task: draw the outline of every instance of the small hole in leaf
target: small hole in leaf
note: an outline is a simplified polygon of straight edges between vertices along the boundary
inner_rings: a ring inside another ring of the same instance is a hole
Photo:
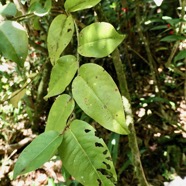
[[[92,130],[87,129],[83,130],[87,133],[88,133]]]
[[[100,179],[97,179],[99,186],[103,185],[102,184]]]
[[[111,169],[111,166],[105,162],[102,163],[105,164],[107,168],[107,169]]]
[[[67,32],[73,31],[72,30],[72,29],[68,29]]]
[[[107,160],[112,161],[112,158],[110,157],[106,157]]]
[[[96,142],[95,145],[97,147],[102,147],[104,146],[100,143]]]
[[[106,150],[102,153],[105,155],[107,154],[108,150]]]
[[[107,176],[108,174],[107,170],[102,168],[96,170],[100,172],[104,175]]]

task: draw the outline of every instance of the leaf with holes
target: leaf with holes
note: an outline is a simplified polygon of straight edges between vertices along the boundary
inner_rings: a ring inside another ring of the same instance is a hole
[[[24,28],[18,23],[14,21],[4,21],[0,23],[0,52],[6,57],[11,60],[15,62],[20,66],[23,67],[23,65],[28,53],[28,37],[26,32]]]
[[[49,131],[41,134],[37,137],[23,150],[18,159],[15,165],[14,169],[14,173],[13,177],[16,178],[18,175],[27,173],[34,170],[38,168],[51,158],[55,153],[57,149],[61,143],[63,138],[64,137],[57,132],[55,131]]]
[[[46,126],[45,131],[54,130],[60,132],[62,132],[66,125],[67,121],[67,120],[72,112],[74,108],[74,101],[69,95],[65,94],[59,96],[55,101],[52,106],[50,110],[49,115],[48,117]]]
[[[108,149],[103,140],[95,136],[95,129],[91,126],[85,122],[80,120],[74,120],[70,126],[64,134],[63,142],[58,149],[59,150],[59,154],[62,160],[64,166],[69,172],[69,173],[73,175],[77,181],[84,185],[93,186],[114,186],[114,184],[117,180],[117,178],[113,163]]]
[[[124,40],[125,36],[126,35],[123,35],[119,34],[111,24],[104,22],[96,22],[98,23],[94,23],[86,27],[80,32],[79,37],[79,42],[78,51],[82,56],[89,57],[94,57],[99,58],[108,56],[109,54],[113,52],[120,43]]]
[[[72,80],[78,68],[78,63],[75,56],[71,55],[65,55],[67,56],[63,56],[57,60],[56,64],[53,66],[50,78],[49,86],[49,90],[47,96],[46,94],[45,99],[62,93]]]
[[[107,129],[120,134],[128,134],[129,132],[125,120],[124,111],[121,96],[117,87],[110,75],[100,66],[95,64],[89,63],[90,64],[85,64],[80,67],[79,71],[79,75],[74,80],[72,86],[72,90],[73,96],[75,100],[82,110],[100,124]]]
[[[90,1],[84,0],[66,0],[64,6],[65,6],[65,10],[69,12],[73,12],[81,10],[86,9],[93,7],[101,1],[102,0],[88,0]]]
[[[50,59],[52,64],[54,65],[55,63],[59,58],[61,54],[70,42],[72,38],[74,32],[74,28],[73,19],[71,15],[67,17],[66,15],[62,14],[60,15],[58,15],[52,22],[49,29],[48,33],[47,42],[49,54]]]

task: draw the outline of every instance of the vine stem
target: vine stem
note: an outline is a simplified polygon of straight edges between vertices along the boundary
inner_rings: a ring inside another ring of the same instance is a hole
[[[138,179],[140,186],[149,186],[149,185],[146,179],[143,169],[140,157],[140,153],[137,141],[136,130],[135,132],[134,122],[134,118],[132,113],[131,102],[130,94],[128,89],[127,82],[126,78],[125,71],[123,68],[123,65],[120,56],[119,50],[117,48],[112,54],[113,61],[114,65],[117,75],[119,83],[119,87],[122,95],[123,103],[124,108],[126,116],[126,122],[129,128],[130,132],[129,136],[128,134],[129,145],[131,149],[132,154],[133,164],[137,179]]]

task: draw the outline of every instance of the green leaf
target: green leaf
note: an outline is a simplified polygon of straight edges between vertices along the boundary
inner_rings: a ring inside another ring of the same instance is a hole
[[[1,23],[0,24],[0,53],[1,51],[3,55],[9,59],[16,62],[18,65],[22,67],[27,56],[28,52],[28,37],[26,32],[24,28],[18,23],[14,21],[5,21]]]
[[[74,101],[69,95],[65,94],[59,96],[55,101],[50,110],[49,115],[48,117],[46,126],[45,131],[53,130],[55,131],[62,132],[66,126],[67,120],[72,112],[74,108]]]
[[[64,6],[65,6],[65,10],[69,12],[73,12],[81,10],[86,9],[93,7],[101,1],[102,0],[88,0],[90,1],[84,0],[66,0]]]
[[[31,6],[30,4],[29,12],[32,12],[36,15],[41,17],[46,15],[50,12],[52,5],[52,1],[50,0],[33,0],[35,1],[31,1]]]
[[[183,50],[181,51],[175,56],[174,61],[175,62],[186,58],[186,50]]]
[[[99,58],[107,56],[114,51],[119,44],[124,40],[125,36],[126,35],[123,35],[119,34],[111,24],[104,22],[96,22],[98,23],[94,23],[86,27],[80,32],[79,37],[79,42],[78,51],[82,56],[89,57],[95,57]]]
[[[49,29],[47,40],[47,42],[49,54],[50,59],[52,64],[54,65],[55,63],[59,58],[61,54],[67,46],[71,40],[74,32],[74,27],[73,20],[72,16],[67,16],[63,14],[59,15],[52,21],[52,22]]]
[[[179,35],[169,35],[171,36],[167,36],[161,39],[160,41],[168,42],[172,42],[181,40],[185,40],[186,38],[186,37]]]
[[[14,3],[9,3],[5,5],[4,6],[0,5],[0,14],[3,16],[9,17],[14,16],[16,15],[17,11],[16,7]]]
[[[14,173],[13,177],[16,178],[18,175],[27,173],[34,170],[38,168],[51,158],[55,153],[57,149],[61,143],[63,138],[64,137],[57,132],[55,131],[49,131],[41,134],[37,137],[23,150],[18,159],[15,165],[14,169]]]
[[[125,122],[124,110],[123,108],[121,96],[118,89],[116,85],[109,74],[100,66],[95,64],[89,63],[90,64],[85,64],[80,67],[79,72],[79,76],[77,76],[73,82],[72,86],[72,90],[73,96],[75,100],[82,110],[100,124],[107,129],[120,134],[128,134],[129,132]]]
[[[49,89],[48,93],[45,97],[45,99],[49,98],[50,97],[55,96],[62,93],[72,80],[78,68],[78,63],[75,56],[71,55],[65,55],[67,56],[63,56],[57,60],[56,64],[53,67],[51,73],[49,85]]]
[[[158,25],[160,26],[155,26],[149,30],[156,30],[167,29],[168,28],[167,25]]]
[[[18,90],[14,92],[11,96],[10,102],[14,107],[18,107],[18,103],[24,96],[26,92],[26,91],[25,87],[24,89]]]
[[[95,129],[91,126],[85,122],[80,120],[74,120],[70,126],[64,134],[63,142],[58,149],[59,150],[59,154],[62,160],[63,164],[70,174],[74,176],[77,181],[84,185],[93,186],[114,186],[114,184],[117,180],[117,178],[114,167],[109,151],[107,147],[102,139],[95,136]]]

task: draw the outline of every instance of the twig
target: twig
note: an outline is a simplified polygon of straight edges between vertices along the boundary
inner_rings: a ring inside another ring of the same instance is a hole
[[[0,147],[0,155],[3,154],[7,153],[10,154],[15,150],[17,150],[28,144],[30,142],[35,138],[35,135],[31,135],[33,136],[27,137],[23,139],[17,143],[8,145],[9,146],[4,147]]]
[[[138,179],[141,186],[149,186],[145,176],[140,158],[140,152],[138,146],[136,133],[134,125],[134,118],[132,112],[131,104],[130,101],[131,101],[130,94],[128,89],[126,77],[122,62],[120,56],[119,50],[117,48],[112,54],[113,61],[114,65],[117,75],[119,83],[119,85],[123,100],[123,104],[126,115],[126,123],[129,127],[130,133],[128,136],[129,141],[129,145],[131,149],[132,153],[134,170],[135,170],[137,178]]]

